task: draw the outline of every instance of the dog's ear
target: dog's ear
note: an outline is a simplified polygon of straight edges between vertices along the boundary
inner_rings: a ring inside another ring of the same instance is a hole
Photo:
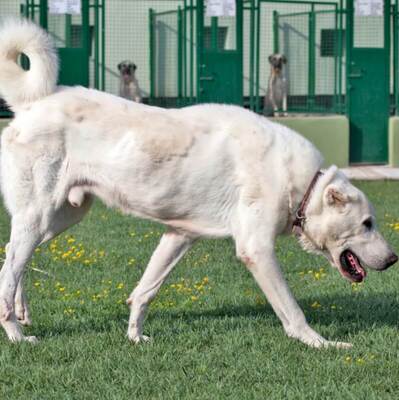
[[[137,67],[136,64],[133,63],[132,65],[133,69],[133,71],[136,71]]]
[[[328,206],[338,207],[342,207],[348,203],[350,199],[348,195],[342,192],[336,185],[332,184],[326,187],[324,193],[324,203]]]
[[[269,63],[272,63],[274,55],[273,54],[269,56],[268,59]]]
[[[287,59],[283,54],[282,59],[283,64],[286,64],[287,63]]]
[[[123,63],[119,63],[117,66],[117,67],[120,72],[122,64]]]

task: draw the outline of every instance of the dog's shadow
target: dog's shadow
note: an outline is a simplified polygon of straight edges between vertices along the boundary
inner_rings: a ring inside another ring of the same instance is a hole
[[[399,313],[399,297],[397,293],[389,292],[384,294],[356,293],[356,295],[324,296],[319,297],[317,301],[319,306],[315,307],[314,299],[299,299],[300,305],[304,311],[310,325],[325,328],[325,330],[334,330],[334,335],[357,334],[381,326],[398,327]],[[221,332],[225,330],[227,324],[229,329],[243,329],[243,318],[264,322],[266,328],[270,326],[276,327],[281,325],[269,304],[263,305],[244,305],[240,306],[227,304],[220,307],[204,310],[150,310],[147,323],[153,325],[154,334],[162,336],[161,328],[157,321],[162,320],[162,330],[167,326],[168,332],[174,331],[178,334],[180,328],[172,326],[177,319],[185,325],[190,325],[193,332],[204,329],[201,322],[208,320],[218,320]],[[107,332],[116,327],[122,331],[127,329],[128,312],[122,309],[110,318],[94,318],[84,321],[76,321],[71,325],[67,320],[54,330],[37,326],[32,333],[42,338],[66,335],[86,334],[92,332]]]

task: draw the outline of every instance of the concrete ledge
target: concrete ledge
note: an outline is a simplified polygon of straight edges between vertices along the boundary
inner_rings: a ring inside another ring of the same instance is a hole
[[[346,116],[338,115],[319,116],[315,115],[296,115],[298,116],[276,117],[271,119],[284,125],[298,132],[312,142],[320,151],[323,154],[325,161],[324,167],[334,164],[340,167],[345,167],[349,165],[349,122]],[[398,137],[398,145],[399,143],[399,135]]]
[[[399,167],[399,116],[389,117],[388,140],[388,162],[391,167]]]

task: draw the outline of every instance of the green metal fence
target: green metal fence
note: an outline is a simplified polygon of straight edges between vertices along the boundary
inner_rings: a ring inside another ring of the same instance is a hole
[[[45,26],[55,37],[58,48],[72,61],[70,65],[62,63],[64,70],[85,69],[74,57],[67,56],[69,49],[84,48],[88,62],[87,85],[118,95],[120,78],[117,66],[119,62],[128,59],[132,60],[138,67],[136,74],[145,102],[167,107],[183,106],[201,101],[201,92],[200,78],[201,67],[198,56],[198,38],[200,33],[203,42],[219,41],[215,46],[227,54],[230,50],[226,38],[238,29],[229,22],[229,17],[207,18],[203,25],[198,25],[198,4],[205,4],[200,0],[82,0],[83,9],[88,11],[86,16],[50,15],[47,10],[48,0],[0,0],[0,17],[23,14]],[[287,57],[288,99],[288,111],[292,113],[345,113],[347,109],[347,90],[346,71],[350,56],[348,44],[346,9],[346,1],[266,0],[244,0],[241,32],[242,70],[239,84],[242,85],[242,99],[239,103],[262,114],[270,69],[267,56],[276,52],[283,53]],[[390,93],[391,112],[399,115],[399,25],[398,0],[393,0],[391,7],[391,42]],[[8,115],[4,108],[0,106],[0,115]]]
[[[258,112],[262,112],[263,104],[263,98],[266,94],[270,68],[268,64],[268,55],[275,53],[281,53],[287,58],[286,73],[288,88],[288,110],[292,112],[323,113],[342,113],[345,109],[344,85],[345,79],[345,61],[344,46],[345,34],[342,3],[329,2],[253,0],[248,2],[246,8],[249,14],[250,43],[249,72],[249,107]],[[290,12],[286,12],[288,3],[290,7]]]

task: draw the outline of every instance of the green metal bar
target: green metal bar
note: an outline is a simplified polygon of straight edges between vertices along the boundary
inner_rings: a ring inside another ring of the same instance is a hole
[[[308,22],[308,33],[309,37],[308,52],[309,75],[308,76],[308,108],[310,112],[314,106],[315,94],[315,19],[314,6],[313,4],[309,13]]]
[[[211,17],[211,49],[216,51],[217,49],[218,51],[218,18],[216,17]]]
[[[300,4],[317,5],[335,5],[338,3],[336,2],[326,2],[318,1],[300,0],[259,0],[261,4],[262,2],[269,3],[275,3]]]
[[[394,70],[393,82],[394,96],[395,114],[398,115],[399,113],[399,95],[398,78],[399,74],[398,55],[398,26],[398,0],[396,0],[393,6],[393,72]]]
[[[48,27],[48,1],[46,0],[40,0],[40,4],[39,17],[40,24],[43,28],[47,29]]]
[[[338,73],[338,66],[337,43],[336,43],[338,28],[338,13],[337,6],[335,7],[334,24],[334,39],[333,37],[334,43],[333,53],[334,59],[334,87],[333,108],[336,113],[337,111],[338,98],[337,95],[338,91],[337,87],[338,83],[337,81]]]
[[[94,58],[94,85],[96,89],[99,89],[99,48],[100,44],[99,37],[99,0],[95,0],[94,3]]]
[[[66,47],[70,47],[72,46],[71,33],[72,18],[70,14],[65,14],[65,45]]]
[[[101,59],[101,66],[102,64],[101,73],[101,90],[105,90],[105,32],[105,1],[107,0],[102,0],[101,7]]]
[[[186,0],[184,0],[183,5],[183,55],[182,53],[183,61],[183,94],[184,100],[186,103],[187,99],[187,47],[187,26],[186,22],[187,16],[187,4]]]
[[[346,101],[346,114],[350,116],[350,108],[351,86],[349,77],[350,73],[352,58],[353,34],[354,19],[353,16],[353,0],[347,0],[346,15],[346,67],[345,65],[346,71],[346,93],[345,97]]]
[[[390,62],[391,40],[390,29],[391,25],[390,0],[385,0],[384,5],[384,38],[385,60],[386,60],[385,67],[385,76],[387,80],[387,95],[389,99],[390,93]],[[389,103],[388,109],[388,113],[387,118],[390,114],[390,107],[391,103],[389,100],[388,105]],[[399,34],[394,32],[393,34]]]
[[[155,36],[154,32],[155,26],[155,12],[151,7],[149,10],[149,41],[150,51],[149,56],[150,60],[150,92],[149,101],[151,105],[155,98],[155,61],[154,53],[155,49]]]
[[[277,11],[275,9],[273,12],[273,53],[279,53],[279,15]]]
[[[261,10],[261,5],[260,0],[258,0],[257,14],[256,23],[256,75],[255,79],[256,93],[256,112],[259,113],[260,111],[260,32]]]
[[[290,13],[284,14],[279,13],[281,17],[291,17],[302,16],[308,14],[309,11],[303,11],[301,12]],[[335,12],[335,10],[333,9],[331,10],[319,10],[313,12],[316,14],[331,14]],[[336,4],[335,5],[336,7]]]
[[[238,61],[240,65],[239,66],[240,75],[238,79],[239,79],[240,89],[240,105],[244,104],[243,103],[243,17],[242,0],[236,0],[236,8],[237,6],[236,15],[236,50],[240,56]]]
[[[181,106],[182,94],[183,94],[182,87],[182,66],[183,42],[182,44],[183,36],[183,23],[182,10],[180,6],[178,6],[177,17],[177,41],[178,39],[177,48],[177,59],[178,63],[177,74],[177,97],[178,97],[177,101],[178,106]]]
[[[344,108],[345,108],[343,100],[342,85],[342,70],[343,54],[342,49],[343,35],[343,0],[340,0],[339,9],[339,17],[338,21],[339,25],[338,32],[338,51],[337,49],[338,57],[338,92],[339,110],[340,114],[345,112]]]
[[[157,17],[162,16],[168,15],[171,14],[175,14],[176,12],[176,10],[167,10],[169,11],[157,12],[156,15]]]
[[[254,59],[255,53],[254,55],[255,37],[255,0],[251,0],[249,9],[250,13],[250,38],[249,71],[249,97],[250,103],[249,105],[251,110],[255,110],[254,103]]]
[[[85,68],[85,70],[89,71],[89,61],[90,53],[89,55],[90,43],[90,30],[89,7],[89,0],[82,0],[81,5],[81,9],[82,13],[81,17],[82,29],[82,39],[81,44],[82,48],[86,51],[86,65],[82,65],[82,68]]]
[[[197,41],[196,52],[197,60],[196,58],[197,70],[196,82],[197,94],[197,103],[201,98],[201,89],[202,89],[200,84],[201,70],[204,66],[203,65],[203,56],[202,56],[204,45],[203,41],[204,13],[204,0],[197,0],[197,8],[196,12],[197,16],[196,25],[196,35]]]
[[[193,0],[190,0],[190,57],[190,103],[194,103],[194,39],[194,11]]]

